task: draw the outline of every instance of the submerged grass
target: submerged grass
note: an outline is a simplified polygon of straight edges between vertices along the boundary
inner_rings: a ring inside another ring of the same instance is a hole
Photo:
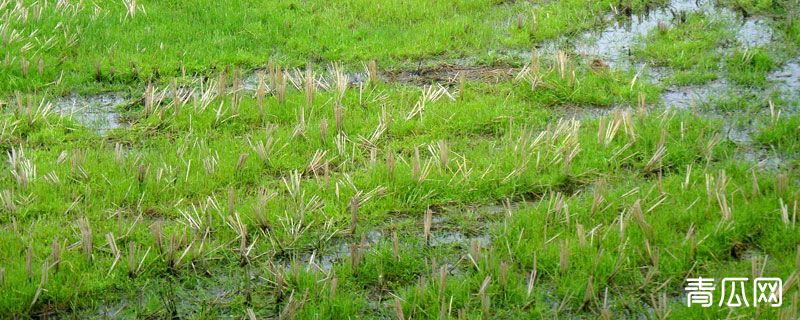
[[[278,319],[357,318],[702,318],[741,317],[798,318],[800,243],[797,230],[799,179],[794,160],[770,170],[742,159],[743,142],[730,138],[730,117],[659,107],[661,88],[636,71],[615,70],[560,50],[548,55],[534,53],[508,76],[489,83],[455,75],[451,82],[419,81],[421,85],[382,81],[380,69],[432,57],[444,59],[471,57],[500,48],[525,48],[602,24],[605,13],[631,14],[663,1],[450,2],[280,2],[256,6],[159,2],[85,3],[0,2],[0,14],[7,16],[0,34],[7,43],[1,91],[26,90],[0,102],[0,149],[6,157],[0,169],[0,317],[221,318]],[[724,66],[727,77],[739,86],[766,89],[778,60],[773,47],[721,52],[734,39],[723,22],[699,13],[684,15],[650,33],[633,54],[658,66],[676,69],[670,84],[706,83]],[[698,277],[778,277],[784,280],[783,308],[686,307],[685,278]],[[753,128],[754,148],[770,148],[791,159],[798,151],[798,116],[779,112],[786,101],[755,93],[714,101],[714,111],[745,111],[740,122]],[[133,97],[118,109],[128,125],[99,133],[55,112],[48,102],[53,91],[122,85]],[[256,73],[256,85],[244,83],[243,68],[256,66],[271,61]],[[34,29],[51,42],[32,42]],[[352,73],[355,63],[365,75]],[[565,106],[580,112],[565,115]]]
[[[132,7],[109,1],[101,1],[91,5],[83,3],[17,2],[6,0],[0,3],[3,41],[0,92],[47,88],[62,90],[122,87],[154,78],[201,73],[231,65],[262,67],[269,61],[286,65],[300,66],[310,61],[344,61],[351,66],[375,58],[385,66],[401,66],[407,61],[433,57],[446,60],[485,55],[504,49],[525,49],[542,40],[598,25],[592,17],[609,10],[613,1],[595,1],[575,0],[568,3],[556,2],[543,5],[520,2],[502,3],[486,0],[474,0],[443,3],[438,1],[358,1],[334,5],[319,1],[305,2],[289,1],[276,4],[256,4],[233,1],[213,2],[198,1],[177,3],[154,1],[129,2]],[[517,17],[515,12],[530,12],[532,22],[525,25],[525,36],[520,36],[515,28],[504,29],[503,25]],[[651,1],[636,1],[638,8]]]
[[[782,229],[795,227],[774,213],[778,198],[791,202],[797,186],[791,181],[773,189],[771,174],[760,172],[758,186],[751,186],[751,173],[731,158],[731,145],[719,136],[721,124],[684,112],[619,110],[598,119],[583,121],[554,118],[552,104],[636,104],[657,89],[632,81],[633,74],[597,73],[570,60],[556,60],[521,81],[497,84],[465,83],[463,91],[434,94],[400,85],[376,84],[372,90],[392,99],[369,99],[362,90],[315,91],[311,100],[305,91],[287,90],[284,103],[270,96],[259,106],[258,98],[226,93],[207,102],[168,101],[134,107],[132,128],[116,130],[104,139],[52,115],[21,112],[4,115],[9,162],[2,176],[4,284],[2,314],[30,314],[112,312],[127,316],[220,316],[253,313],[257,318],[277,316],[307,318],[338,314],[435,318],[439,315],[506,317],[570,314],[633,314],[698,312],[678,306],[669,298],[681,295],[681,278],[705,272],[743,272],[739,245],[771,255],[792,251],[799,240]],[[464,216],[458,224],[442,227],[431,210],[452,203],[485,203],[507,198],[543,199],[538,204],[499,216]],[[478,238],[441,245],[436,235],[473,224],[488,230],[490,242]],[[767,259],[774,276],[789,277],[795,260],[778,258]],[[688,231],[702,240],[691,252],[683,240]],[[339,130],[321,130],[326,122],[339,122]],[[760,192],[739,194],[735,185]],[[604,96],[585,88],[601,85]],[[720,186],[709,195],[709,180]],[[572,72],[559,73],[559,63]],[[384,235],[402,233],[395,241]],[[718,256],[733,251],[732,259]]]
[[[776,115],[759,133],[757,137],[757,141],[764,145],[788,154],[797,154],[800,150],[800,120],[800,116],[794,115],[784,116]]]
[[[359,1],[337,4],[320,1],[283,1],[258,4],[245,3],[134,1],[125,6],[113,1],[99,1],[92,4],[84,3],[21,1],[3,0],[0,4],[0,34],[5,45],[0,50],[0,93],[48,88],[59,92],[122,88],[152,79],[200,74],[207,75],[229,65],[251,68],[264,67],[268,61],[284,65],[301,66],[309,62],[344,61],[349,67],[374,58],[386,67],[402,67],[422,59],[455,60],[470,56],[490,63],[498,50],[527,50],[541,41],[600,25],[596,17],[610,11],[617,1],[599,1],[576,0],[543,3],[503,2],[488,0],[435,3],[428,1]],[[639,11],[654,1],[639,0],[630,4]]]
[[[763,48],[738,50],[726,58],[726,65],[727,77],[735,83],[741,85],[745,85],[757,87],[765,87],[768,83],[767,79],[768,73],[776,67],[776,63],[769,53]]]
[[[733,34],[728,27],[725,21],[719,17],[709,16],[701,12],[679,15],[673,25],[656,28],[645,37],[642,44],[633,50],[634,55],[656,66],[668,67],[674,70],[670,83],[677,85],[704,84],[717,78],[717,71],[722,55],[717,49],[721,46],[733,40]]]

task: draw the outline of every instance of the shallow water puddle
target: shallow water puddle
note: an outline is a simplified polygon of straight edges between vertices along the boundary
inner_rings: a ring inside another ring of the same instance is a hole
[[[753,135],[757,134],[757,129],[753,124],[743,125],[738,125],[734,124],[730,116],[718,114],[706,115],[709,117],[721,119],[723,122],[722,132],[728,140],[737,145],[737,149],[734,158],[740,160],[751,163],[756,167],[763,170],[767,170],[776,171],[785,163],[786,159],[776,152],[771,151],[754,144]]]
[[[495,82],[512,78],[517,74],[518,70],[510,67],[487,67],[441,66],[441,67],[421,69],[408,71],[389,72],[383,75],[385,81],[415,84],[421,85],[435,83],[449,84],[456,83],[463,77],[464,80],[474,81]]]
[[[697,107],[706,102],[711,98],[727,91],[732,87],[726,80],[717,80],[705,85],[689,86],[684,86],[680,87],[676,86],[670,87],[665,89],[661,96],[661,100],[666,108],[671,108],[684,109]]]
[[[786,164],[790,159],[776,152],[759,148],[747,148],[742,152],[740,152],[735,155],[736,158],[752,163],[759,169],[771,171],[777,171],[786,165]]]
[[[453,225],[447,215],[435,214],[432,218],[432,225],[430,237],[428,244],[432,247],[452,245],[467,247],[476,242],[483,247],[490,246],[492,238],[487,229],[483,227],[475,232],[467,232],[458,227]],[[351,256],[353,240],[340,239],[321,251],[308,252],[296,255],[291,259],[282,261],[281,265],[288,270],[295,266],[301,266],[326,272],[331,271],[336,263],[346,263]],[[534,203],[529,201],[518,201],[509,203],[495,204],[488,204],[461,206],[451,206],[443,208],[438,212],[450,211],[463,213],[465,209],[477,215],[494,215],[507,214]],[[362,238],[356,242],[359,251],[362,255],[368,250],[381,241],[391,241],[391,236],[387,236],[384,232],[377,229],[373,229],[363,234]]]
[[[474,236],[469,236],[462,233],[458,231],[447,231],[443,232],[435,233],[431,236],[430,245],[434,247],[438,246],[454,244],[468,245],[475,241],[481,246],[485,247],[491,244],[491,236],[487,234],[481,234]]]
[[[615,21],[603,30],[586,32],[579,37],[575,46],[575,51],[581,55],[602,60],[611,67],[626,68],[636,68],[640,65],[630,58],[631,52],[637,41],[661,25],[666,26],[671,26],[674,19],[687,13],[698,12],[705,12],[711,16],[720,17],[737,25],[736,38],[741,44],[747,47],[754,47],[766,45],[772,40],[772,29],[762,20],[755,18],[746,19],[729,9],[715,6],[712,1],[692,0],[673,0],[666,6],[651,10],[641,15],[633,15],[628,19],[618,20],[612,16]]]
[[[631,16],[629,20],[616,21],[603,30],[586,32],[579,37],[575,49],[578,54],[603,60],[607,64],[612,67],[630,68],[635,66],[630,57],[631,50],[638,38],[646,36],[650,31],[658,27],[660,23],[670,25],[677,12],[696,12],[706,4],[691,0],[672,0],[668,6],[655,9],[644,14]]]
[[[351,256],[351,241],[342,240],[335,241],[334,244],[321,251],[316,251],[309,253],[299,254],[288,260],[281,261],[280,265],[282,265],[284,269],[288,270],[297,265],[311,267],[326,272],[332,270],[335,263],[342,263]],[[363,253],[382,239],[383,235],[380,231],[372,230],[363,235],[362,239],[358,241],[359,251]]]
[[[450,219],[447,215],[438,215],[433,217],[432,222],[433,223],[430,240],[430,246],[460,245],[465,247],[477,242],[480,246],[485,247],[489,246],[492,242],[492,238],[489,232],[488,224],[492,224],[492,222],[480,222],[481,226],[476,232],[466,232],[460,228],[454,228],[443,226],[447,224]],[[510,215],[514,212],[535,204],[535,201],[522,200],[518,201],[507,201],[502,203],[494,204],[468,205],[464,207],[456,206],[443,208],[441,211],[449,212],[456,215],[465,214],[474,214],[476,219],[480,220],[487,217],[503,215],[503,216]]]
[[[631,58],[631,51],[638,41],[660,25],[670,26],[675,18],[689,12],[703,12],[709,15],[727,20],[736,28],[735,35],[738,45],[748,48],[762,47],[775,41],[773,31],[766,21],[756,17],[746,18],[729,9],[715,6],[711,1],[673,0],[668,6],[650,11],[645,15],[629,17],[630,19],[614,22],[602,31],[590,31],[579,37],[575,49],[578,54],[591,58],[598,59],[615,68],[639,70],[646,68],[653,82],[659,83],[669,75],[669,71],[645,66]],[[702,105],[723,94],[753,92],[754,89],[736,87],[722,76],[720,79],[701,85],[666,87],[661,96],[661,101],[666,108],[693,109]],[[711,112],[708,117],[722,118],[724,124],[723,131],[726,138],[741,148],[738,158],[750,162],[763,169],[777,169],[786,161],[781,156],[753,145],[752,134],[756,128],[733,126],[729,117]],[[800,59],[796,58],[785,63],[782,68],[771,73],[767,78],[775,83],[774,87],[785,99],[796,99],[800,90]],[[610,108],[597,108],[576,112],[566,112],[567,116],[579,118],[594,118],[605,115],[621,107],[617,106]]]
[[[104,133],[113,129],[121,127],[125,125],[116,109],[116,107],[122,104],[126,101],[123,94],[111,92],[88,96],[82,96],[74,93],[67,96],[56,99],[53,104],[53,111],[58,113],[64,116],[71,117],[84,125],[100,133]]]
[[[668,6],[652,10],[643,15],[632,15],[628,21],[616,21],[605,29],[601,31],[590,31],[580,35],[575,49],[578,54],[602,60],[611,67],[622,67],[629,68],[635,66],[629,56],[637,38],[642,37],[652,30],[658,27],[659,23],[670,24],[676,12],[689,12],[698,11],[702,5],[692,0],[673,0]]]
[[[763,46],[769,44],[773,39],[773,33],[772,28],[760,19],[754,18],[745,20],[737,32],[736,37],[739,42],[744,46],[748,48],[753,48]]]
[[[777,89],[785,99],[796,99],[800,97],[800,58],[796,58],[786,62],[786,63],[779,69],[769,74],[768,79],[775,82]]]

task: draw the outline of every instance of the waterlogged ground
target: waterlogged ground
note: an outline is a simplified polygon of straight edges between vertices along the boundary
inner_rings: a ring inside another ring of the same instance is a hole
[[[381,1],[332,5],[317,1],[279,2],[269,7],[222,8],[214,4],[194,7],[148,1],[94,4],[0,1],[0,37],[4,41],[0,95],[0,147],[7,156],[0,177],[0,318],[395,318],[760,318],[798,319],[800,289],[800,233],[797,226],[800,137],[800,26],[794,20],[799,8],[783,1],[458,1],[447,3]],[[686,306],[686,278],[771,277],[783,279],[782,307],[716,305],[723,293],[718,281],[714,307]],[[198,36],[188,39],[168,30],[183,30]]]

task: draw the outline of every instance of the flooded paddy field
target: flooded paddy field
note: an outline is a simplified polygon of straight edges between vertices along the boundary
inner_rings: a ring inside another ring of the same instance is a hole
[[[349,318],[434,319],[601,318],[605,319],[798,318],[800,290],[800,236],[797,219],[800,184],[800,94],[800,7],[790,1],[639,0],[635,1],[381,1],[367,2],[277,1],[271,4],[207,3],[197,7],[156,1],[84,2],[0,1],[0,147],[5,155],[0,179],[0,318],[187,318],[290,319]],[[725,302],[722,278],[781,279],[780,303],[731,306]],[[688,299],[692,278],[714,278],[713,305],[705,307]]]

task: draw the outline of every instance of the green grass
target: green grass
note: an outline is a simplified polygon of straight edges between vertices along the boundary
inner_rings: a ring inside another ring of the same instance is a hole
[[[0,3],[0,26],[0,38],[7,41],[0,51],[0,96],[9,96],[0,102],[0,150],[7,158],[0,166],[0,318],[72,317],[83,318],[402,318],[406,319],[651,318],[796,318],[800,240],[797,229],[799,119],[796,114],[770,115],[766,106],[790,103],[771,91],[767,76],[782,59],[775,44],[747,51],[733,48],[733,30],[720,18],[693,14],[663,30],[654,30],[632,51],[636,59],[674,70],[668,84],[703,84],[722,76],[753,92],[717,95],[703,112],[657,109],[662,89],[634,70],[606,69],[565,52],[531,61],[512,58],[534,46],[603,26],[607,12],[636,13],[665,1],[484,1],[429,2],[416,0],[337,3],[282,1],[274,3],[142,2],[134,17],[126,17],[124,4],[109,1],[56,8],[27,2],[28,19],[12,3]],[[263,95],[247,90],[219,94],[218,79],[232,85],[231,73],[275,64],[291,69],[310,63],[316,76],[333,61],[341,61],[343,70],[359,70],[373,58],[382,70],[412,70],[418,66],[509,63],[519,75],[488,81],[459,80],[443,85],[368,81],[337,92],[333,79],[329,90],[297,91],[290,82],[283,101],[274,87]],[[764,276],[786,280],[783,308],[686,307],[685,278],[755,277],[753,265],[764,266]],[[129,100],[117,109],[127,125],[102,133],[40,107],[55,94],[120,89]],[[774,150],[784,161],[772,169],[745,160],[741,153],[749,148]],[[726,139],[731,122],[755,133],[752,146]],[[173,98],[171,81],[201,93],[187,100]],[[746,3],[754,13],[767,14],[766,3]],[[20,58],[31,62],[27,76],[21,73]],[[23,29],[20,38],[2,32]]]
[[[742,85],[746,85],[758,87],[763,87],[768,84],[767,77],[768,73],[776,67],[776,63],[769,53],[763,49],[759,48],[750,50],[738,50],[726,58],[727,77],[737,84]]]
[[[5,57],[0,66],[0,93],[48,88],[62,92],[108,90],[142,82],[148,79],[198,73],[207,74],[231,65],[247,68],[265,67],[269,61],[290,66],[341,61],[352,67],[359,67],[363,61],[377,60],[382,67],[399,68],[414,66],[416,61],[430,59],[445,62],[472,56],[484,62],[496,52],[506,50],[528,50],[536,43],[601,25],[597,18],[610,9],[611,0],[597,1],[575,0],[532,4],[528,2],[501,2],[490,0],[467,0],[451,2],[410,1],[358,1],[331,5],[323,1],[238,2],[228,3],[195,0],[187,2],[140,1],[132,18],[120,1],[98,1],[95,5],[73,4],[57,9],[53,3],[31,2],[18,11],[12,3],[0,7],[0,15],[5,16],[3,40],[8,43],[0,50],[0,56]],[[640,10],[648,1],[633,2],[633,7]],[[38,16],[29,13],[27,20],[21,18],[24,12],[43,12]],[[39,61],[44,66],[39,74]],[[15,29],[20,36],[12,36]]]
[[[764,145],[788,154],[797,154],[800,150],[800,141],[799,137],[800,129],[800,117],[796,115],[790,115],[788,116],[783,116],[771,122],[760,131],[757,137],[757,141]]]
[[[619,313],[625,301],[649,301],[649,294],[681,295],[681,277],[717,270],[742,273],[749,262],[733,263],[717,255],[739,242],[770,255],[793,251],[798,241],[778,220],[776,197],[769,173],[761,173],[760,193],[736,194],[734,185],[749,185],[750,173],[733,160],[729,143],[710,143],[721,125],[687,113],[620,114],[583,122],[554,124],[551,104],[635,104],[639,92],[656,92],[643,83],[630,88],[632,74],[598,74],[577,64],[575,80],[561,79],[556,70],[546,72],[534,90],[529,83],[467,84],[454,102],[444,98],[427,104],[421,116],[407,117],[420,95],[417,89],[387,83],[375,87],[390,99],[359,102],[359,93],[352,89],[344,95],[343,140],[337,143],[333,131],[333,93],[316,93],[313,107],[307,107],[303,93],[290,90],[285,104],[268,98],[263,119],[253,98],[242,97],[235,115],[230,97],[217,98],[205,109],[186,104],[177,115],[168,102],[150,116],[134,105],[132,127],[101,138],[71,122],[53,117],[33,117],[17,112],[5,115],[3,122],[18,129],[3,135],[7,152],[25,150],[16,167],[35,166],[37,175],[27,183],[5,170],[0,181],[14,203],[5,211],[2,253],[5,273],[0,309],[5,314],[72,310],[90,315],[107,304],[141,295],[123,311],[126,316],[208,316],[239,315],[251,307],[260,316],[275,315],[300,303],[296,316],[306,318],[343,313],[368,317],[394,315],[392,292],[408,316],[431,318],[438,314],[440,297],[431,267],[433,258],[454,268],[444,292],[454,312],[479,317],[483,311],[477,292],[487,275],[493,279],[485,292],[492,302],[491,315],[501,317],[547,316],[599,312],[581,308],[589,276],[596,281],[596,296],[608,285],[614,298],[608,310]],[[489,232],[491,241],[474,263],[458,258],[468,252],[469,243],[427,247],[422,239],[422,211],[455,203],[485,203],[522,197],[545,200],[507,216],[450,214],[451,222],[434,226],[434,235],[452,230],[474,235]],[[359,207],[358,239],[372,229],[384,235],[365,252],[356,267],[345,257],[333,266],[338,294],[330,296],[331,277],[296,264],[286,271],[274,266],[315,251],[321,254],[349,241],[349,200],[360,190],[368,201]],[[638,267],[651,263],[641,248],[645,238],[628,212],[626,237],[619,238],[615,218],[639,198],[645,211],[663,199],[667,200],[646,214],[654,231],[650,245],[672,249],[659,260],[654,277],[644,278]],[[731,225],[717,231],[721,217],[716,200],[708,202],[704,174],[719,175],[725,170],[731,186],[720,191],[737,205]],[[53,238],[61,249],[59,269],[50,268],[44,291],[29,310],[38,287],[42,262],[50,263]],[[91,259],[84,254],[77,220],[85,217],[91,226],[94,246]],[[253,250],[243,263],[233,223],[239,215]],[[681,242],[691,224],[704,240],[691,260]],[[570,208],[570,222],[549,207],[547,198],[562,191]],[[787,278],[795,260],[775,258],[769,260],[771,274]],[[580,246],[574,227],[597,228],[597,244]],[[525,285],[535,252],[542,276],[530,296]],[[570,275],[559,272],[559,242],[569,241]],[[275,149],[262,159],[250,145],[272,139]],[[127,261],[129,244],[139,247],[134,257],[144,267],[133,274]],[[111,232],[123,256],[113,269],[114,257],[105,237]],[[592,192],[600,192],[606,200],[599,212],[589,211]],[[597,131],[615,123],[623,127],[605,143]],[[327,175],[309,166],[315,152],[331,171]],[[400,232],[401,256],[395,259],[389,234]],[[414,148],[420,148],[423,178],[414,175]],[[295,135],[299,112],[305,107],[305,134]],[[556,312],[542,302],[549,299],[563,302],[565,307]],[[25,251],[32,247],[32,275],[27,275]],[[332,123],[328,136],[319,136],[322,118]],[[439,141],[447,142],[448,161],[439,158]],[[162,225],[164,241],[160,246],[152,226]],[[577,86],[607,88],[603,97]],[[792,183],[779,195],[788,200],[797,187]],[[612,268],[620,257],[629,257],[616,275]],[[383,160],[389,152],[396,158],[391,170]],[[559,235],[549,246],[535,240]],[[752,225],[761,225],[768,230],[752,235]],[[377,139],[373,134],[382,122],[387,127]],[[195,215],[200,225],[192,226],[185,215]],[[371,161],[370,144],[377,149],[377,162]],[[275,272],[282,274],[284,286],[276,286]],[[627,289],[645,285],[651,293]],[[259,194],[276,194],[264,203]],[[697,312],[669,304],[678,312]],[[300,176],[299,190],[289,181]],[[176,253],[169,252],[173,235]],[[662,147],[664,156],[653,156]],[[595,184],[606,179],[606,188]]]

